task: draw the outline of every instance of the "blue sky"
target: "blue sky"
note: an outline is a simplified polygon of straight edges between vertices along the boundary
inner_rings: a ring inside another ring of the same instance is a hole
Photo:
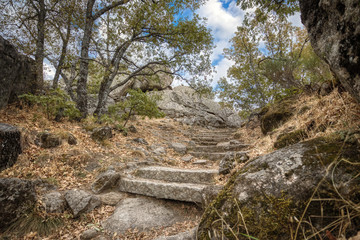
[[[236,0],[209,0],[197,11],[200,16],[207,18],[208,29],[211,29],[215,40],[216,47],[211,57],[212,63],[216,70],[216,72],[213,77],[212,87],[215,87],[219,79],[226,76],[227,70],[233,63],[233,62],[223,57],[223,49],[230,46],[229,40],[233,37],[237,27],[241,25],[244,15],[244,11],[239,8],[236,4]],[[297,26],[302,26],[299,14],[295,14],[297,15],[290,17],[290,21]]]

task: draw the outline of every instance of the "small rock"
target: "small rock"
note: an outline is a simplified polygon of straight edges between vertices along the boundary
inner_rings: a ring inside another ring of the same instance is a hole
[[[74,218],[78,217],[81,213],[84,213],[92,211],[95,208],[101,204],[101,203],[98,197],[94,196],[93,196],[85,191],[76,189],[72,189],[74,190],[70,190],[65,193],[65,199],[69,206],[73,214]]]
[[[153,151],[154,154],[159,155],[166,154],[166,149],[165,148],[161,146],[162,147],[159,147],[154,150]]]
[[[147,141],[145,139],[141,138],[134,138],[133,141],[141,144],[148,145],[149,145]]]
[[[16,163],[18,156],[22,151],[21,148],[21,134],[19,130],[15,127],[11,125],[7,124],[0,123],[0,171],[1,171],[12,166]]]
[[[133,133],[137,133],[137,130],[135,126],[131,125],[128,129],[129,129],[129,131]]]
[[[69,133],[67,135],[67,140],[69,145],[76,145],[77,143],[77,139],[76,138],[73,134]]]
[[[90,229],[88,229],[83,232],[80,237],[81,240],[90,240],[95,238],[101,234],[102,233],[93,228]]]
[[[230,145],[237,145],[242,144],[237,140],[230,140],[229,144],[230,142]]]
[[[117,205],[117,203],[126,197],[126,194],[117,192],[108,192],[110,193],[100,194],[102,195],[97,195],[102,203],[106,205],[110,205],[113,206]]]
[[[189,155],[187,156],[183,156],[181,159],[182,161],[187,162],[191,161],[193,158],[193,156]]]
[[[220,161],[219,166],[219,174],[223,174],[224,175],[230,173],[230,171],[234,168],[235,164],[235,158],[229,154],[228,154]]]
[[[193,164],[202,165],[204,165],[208,163],[208,161],[206,160],[197,160],[193,162]]]
[[[175,142],[172,142],[170,145],[170,147],[174,149],[177,152],[181,154],[186,154],[187,148],[184,144]]]
[[[229,147],[231,143],[229,142],[219,142],[219,144],[218,142],[216,146],[221,147]]]
[[[42,132],[37,135],[37,139],[35,140],[35,144],[43,148],[53,148],[58,146],[61,145],[62,141],[61,142],[61,137],[55,134],[47,132]]]
[[[61,213],[65,210],[65,206],[66,204],[65,200],[60,192],[55,191],[46,194],[42,197],[42,201],[45,208],[45,211],[48,213]]]
[[[94,193],[98,194],[116,185],[117,182],[120,178],[120,174],[113,170],[109,170],[104,173],[100,174],[92,185],[91,188]]]
[[[105,126],[103,127],[95,128],[92,133],[91,136],[91,138],[95,141],[103,141],[109,139],[113,137],[112,128],[108,127],[109,126]]]

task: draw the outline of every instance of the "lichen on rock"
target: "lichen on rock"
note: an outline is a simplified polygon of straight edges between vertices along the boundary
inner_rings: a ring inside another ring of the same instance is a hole
[[[295,219],[310,221],[315,229],[323,229],[341,215],[340,209],[346,205],[341,199],[354,203],[359,203],[360,197],[360,180],[357,176],[360,170],[360,150],[358,145],[344,143],[335,138],[331,139],[319,138],[289,146],[253,160],[240,171],[234,174],[223,190],[207,208],[200,224],[198,232],[199,239],[209,239],[223,233],[228,239],[236,239],[234,233],[238,239],[243,234],[248,234],[259,239],[293,239],[297,228],[298,239],[302,239],[299,234],[304,232],[308,236],[312,234],[312,229],[308,223],[298,224]],[[359,216],[355,215],[346,231],[349,236],[356,234],[354,226],[360,222]],[[304,212],[304,218],[301,217]]]

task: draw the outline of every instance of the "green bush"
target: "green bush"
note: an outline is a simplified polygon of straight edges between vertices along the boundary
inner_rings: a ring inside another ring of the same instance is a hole
[[[46,115],[49,120],[54,119],[59,120],[63,117],[67,117],[70,119],[78,119],[81,115],[75,104],[65,92],[59,89],[54,90],[50,90],[45,95],[24,94],[20,96],[18,96],[31,104],[34,104],[40,106],[42,110]]]
[[[128,90],[128,96],[126,100],[118,103],[109,107],[108,114],[101,117],[100,121],[102,120],[108,122],[112,119],[119,121],[124,121],[123,127],[125,127],[131,117],[135,115],[152,118],[160,118],[166,116],[157,108],[157,101],[161,99],[161,96],[157,95],[158,94],[149,95],[143,92],[139,89],[134,90]],[[121,115],[118,113],[122,113]]]

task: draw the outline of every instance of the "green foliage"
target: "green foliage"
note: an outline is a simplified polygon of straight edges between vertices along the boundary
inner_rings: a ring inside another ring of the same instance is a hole
[[[230,104],[236,109],[240,110],[240,115],[246,117],[255,109],[260,108],[274,101],[297,93],[305,86],[311,84],[316,84],[333,78],[328,66],[316,56],[309,42],[306,30],[297,27],[293,27],[285,18],[269,13],[268,12],[266,19],[259,21],[254,13],[246,15],[242,26],[240,26],[231,41],[232,45],[229,49],[224,49],[225,57],[236,63],[228,69],[228,79],[224,78],[220,79],[218,93],[223,102]]]
[[[279,15],[284,17],[289,15],[293,15],[294,13],[299,11],[299,1],[297,0],[289,0],[285,1],[273,0],[237,0],[238,5],[244,10],[246,10],[252,8],[256,8],[255,12],[258,20],[265,20],[266,18],[266,14],[269,13],[274,12]]]
[[[160,118],[166,116],[158,108],[156,102],[162,98],[156,94],[149,95],[143,92],[139,89],[133,90],[129,89],[128,92],[128,96],[126,100],[118,103],[109,107],[108,114],[104,116],[101,120],[106,119],[112,119],[120,121],[124,121],[124,128],[131,117],[132,116],[137,115],[145,117],[154,118]],[[122,113],[121,115],[118,113]]]
[[[74,102],[70,100],[70,97],[63,91],[59,89],[54,89],[56,90],[51,90],[44,95],[24,94],[18,97],[32,104],[40,106],[42,110],[46,115],[49,120],[56,118],[60,120],[63,117],[67,117],[70,119],[77,119],[80,117],[80,113],[76,107]]]

